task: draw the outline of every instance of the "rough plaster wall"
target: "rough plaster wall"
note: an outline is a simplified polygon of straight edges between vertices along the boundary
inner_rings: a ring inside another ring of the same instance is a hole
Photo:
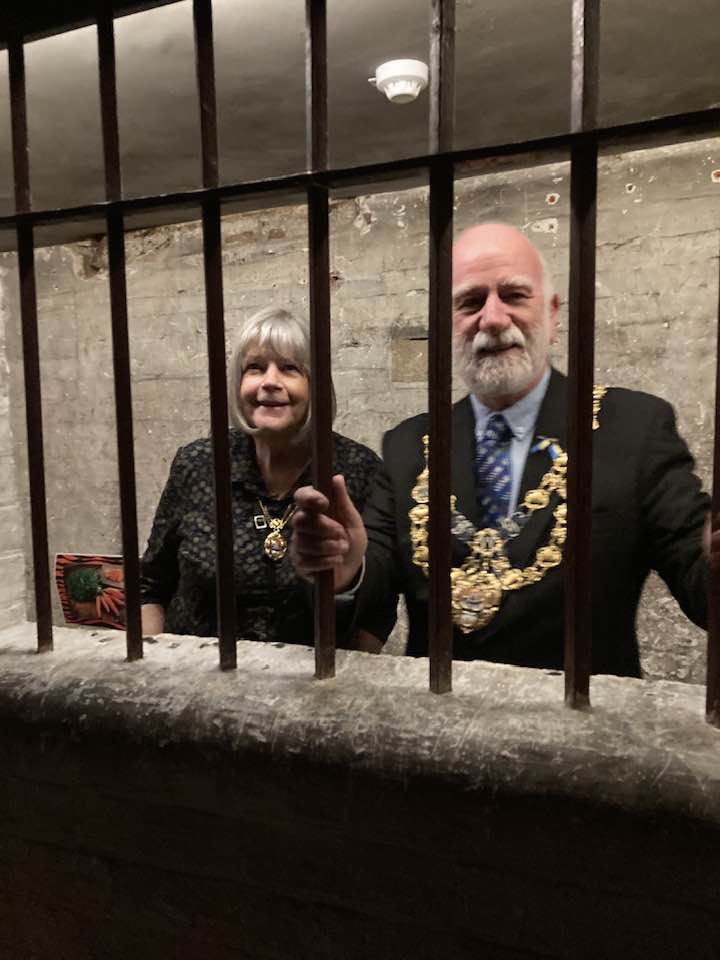
[[[0,628],[14,624],[23,619],[25,614],[25,533],[19,493],[17,483],[17,473],[10,415],[10,400],[11,380],[5,345],[6,339],[6,327],[11,321],[4,296],[5,282],[9,269],[0,265]]]
[[[659,393],[673,402],[706,484],[710,479],[720,185],[711,173],[720,165],[718,140],[605,158],[601,163],[598,232],[598,290],[597,381]],[[338,429],[377,448],[383,430],[427,405],[423,372],[427,318],[427,195],[424,189],[337,202],[331,211],[333,291],[333,369],[338,398]],[[51,549],[120,550],[106,262],[103,242],[91,241],[37,252]],[[127,250],[140,536],[144,541],[176,446],[208,431],[208,415],[201,232],[197,223],[146,231],[128,236]],[[307,241],[304,209],[287,208],[229,217],[224,222],[225,304],[229,344],[239,320],[261,306],[276,304],[307,312]],[[456,230],[483,219],[505,219],[525,229],[544,251],[562,297],[567,289],[569,168],[561,163],[460,181],[456,191]],[[705,635],[686,622],[661,584],[652,584],[641,618],[643,661],[647,675],[703,681]],[[15,375],[12,385],[12,415],[16,449],[23,447],[21,380]],[[20,370],[17,325],[9,326],[7,351],[11,369]],[[563,311],[556,360],[564,368],[566,319]],[[7,300],[17,299],[16,283],[5,283]]]

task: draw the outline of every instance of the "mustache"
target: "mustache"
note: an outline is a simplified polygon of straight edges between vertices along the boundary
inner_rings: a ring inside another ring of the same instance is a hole
[[[473,338],[471,345],[471,349],[473,354],[485,351],[500,350],[515,346],[523,348],[527,347],[527,339],[519,328],[513,326],[498,334],[491,334],[485,331],[478,331]]]

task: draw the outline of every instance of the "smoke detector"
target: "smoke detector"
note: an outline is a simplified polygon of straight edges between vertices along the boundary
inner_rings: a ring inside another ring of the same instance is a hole
[[[369,78],[369,82],[386,95],[391,102],[399,104],[407,103],[415,100],[428,83],[428,65],[423,61],[412,59],[398,59],[382,63],[377,68],[374,77]]]

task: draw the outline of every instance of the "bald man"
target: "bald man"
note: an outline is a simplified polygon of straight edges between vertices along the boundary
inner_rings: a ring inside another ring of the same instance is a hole
[[[520,232],[505,224],[483,224],[463,232],[453,248],[453,344],[456,363],[470,393],[452,409],[452,598],[455,658],[489,660],[543,668],[562,668],[564,619],[562,554],[566,527],[566,379],[550,367],[549,354],[555,339],[559,300],[538,250]],[[640,392],[599,388],[594,391],[593,540],[593,672],[640,676],[635,620],[642,587],[651,568],[661,574],[688,617],[705,627],[708,559],[710,552],[709,500],[693,471],[693,459],[676,429],[673,410],[665,401]],[[362,519],[350,504],[341,477],[334,478],[334,504],[309,487],[298,491],[291,554],[298,571],[307,577],[322,569],[334,569],[337,592],[354,594],[359,609],[392,610],[399,592],[405,594],[409,618],[408,654],[427,656],[427,414],[406,420],[383,437],[383,469]]]

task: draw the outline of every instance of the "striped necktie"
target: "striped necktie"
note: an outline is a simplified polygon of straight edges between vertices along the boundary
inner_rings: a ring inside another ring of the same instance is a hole
[[[476,493],[479,511],[479,528],[497,527],[508,514],[510,502],[511,484],[510,442],[513,436],[512,430],[502,414],[493,414],[489,419],[482,440],[477,442],[475,460]]]

